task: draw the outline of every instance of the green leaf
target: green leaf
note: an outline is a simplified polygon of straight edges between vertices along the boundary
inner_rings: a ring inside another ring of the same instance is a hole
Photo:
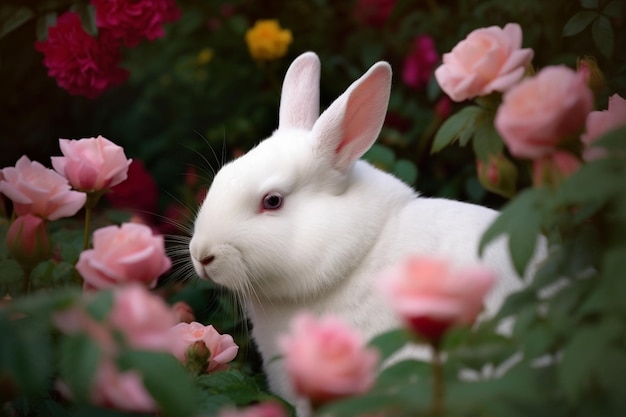
[[[381,361],[384,361],[396,352],[414,340],[414,338],[407,329],[402,328],[393,330],[381,334],[372,339],[368,344],[370,346],[378,349],[381,355]]]
[[[449,117],[442,125],[436,133],[431,151],[431,153],[435,153],[439,151],[461,137],[464,137],[466,141],[473,136],[475,128],[474,126],[476,119],[485,111],[477,106],[467,106],[455,114]]]
[[[390,171],[392,167],[395,160],[395,155],[393,151],[388,147],[380,144],[375,144],[364,154],[363,158],[378,168],[386,171]]]
[[[514,293],[508,296],[497,314],[497,318],[500,319],[515,315],[516,315],[524,308],[530,305],[533,305],[537,300],[537,296],[535,292],[531,289],[525,289]]]
[[[575,35],[581,32],[595,19],[600,16],[598,12],[594,11],[580,11],[573,16],[565,25],[563,29],[562,35],[566,37]]]
[[[477,126],[477,129],[472,142],[474,151],[477,157],[484,162],[487,163],[489,159],[489,155],[498,155],[502,153],[504,148],[504,144],[502,138],[496,130],[493,124],[493,120],[489,118],[489,119]]]
[[[592,37],[596,46],[602,54],[609,58],[612,56],[614,47],[614,35],[612,26],[610,21],[606,16],[601,16],[593,22],[592,29]]]
[[[234,369],[228,369],[228,370],[202,375],[197,378],[197,382],[204,392],[210,394],[211,396],[220,395],[228,399],[229,403],[234,405],[243,406],[266,399],[275,398],[271,395],[261,390],[255,379],[242,373],[238,370]]]
[[[98,321],[102,322],[108,315],[112,309],[114,300],[114,296],[113,291],[109,290],[105,290],[101,291],[98,291],[93,299],[92,298],[86,308],[88,312],[92,317]]]
[[[489,242],[501,235],[508,235],[508,242],[510,253],[515,269],[520,276],[524,274],[526,267],[533,255],[541,231],[543,206],[546,192],[541,189],[527,189],[506,205],[500,214],[484,233],[481,239],[478,252],[482,255]]]
[[[602,148],[613,151],[626,151],[626,127],[623,127],[610,131],[603,135],[591,144],[591,146],[596,147]],[[614,156],[614,153],[609,153],[608,157]],[[619,157],[623,157],[623,155],[618,154]]]
[[[64,336],[61,340],[58,346],[60,379],[67,384],[74,397],[78,402],[87,402],[90,397],[92,382],[99,364],[101,351],[99,347],[96,343],[89,335],[82,333],[78,333]]]
[[[23,6],[10,4],[0,5],[0,39],[9,33],[18,28],[33,17],[34,13],[31,8]]]
[[[392,173],[406,183],[410,185],[415,184],[418,176],[418,172],[417,168],[413,162],[405,159],[398,159],[394,165],[393,171]]]
[[[612,18],[618,19],[621,17],[622,9],[622,2],[619,0],[613,0],[606,5],[603,10],[603,13],[608,16]]]
[[[120,356],[118,362],[123,369],[134,369],[141,373],[145,387],[158,404],[165,417],[190,417],[195,415],[201,397],[189,374],[174,356],[160,352],[136,351],[125,351]]]
[[[36,24],[36,36],[39,41],[45,41],[48,36],[48,29],[52,26],[56,24],[57,18],[57,12],[50,12],[42,15],[37,19]]]

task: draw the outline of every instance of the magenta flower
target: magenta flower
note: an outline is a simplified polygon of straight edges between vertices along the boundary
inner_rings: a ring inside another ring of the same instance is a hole
[[[433,39],[429,36],[425,35],[419,35],[414,39],[412,49],[405,58],[402,73],[403,82],[408,86],[417,89],[423,88],[428,82],[439,59]]]

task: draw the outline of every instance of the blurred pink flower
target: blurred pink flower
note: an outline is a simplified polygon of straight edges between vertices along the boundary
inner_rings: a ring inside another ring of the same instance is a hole
[[[429,257],[413,257],[385,271],[379,281],[379,290],[389,301],[390,306],[403,318],[413,331],[432,342],[437,342],[451,326],[459,324],[470,324],[474,322],[483,307],[483,301],[495,280],[493,272],[485,267],[477,266],[456,270],[445,260]]]
[[[217,417],[287,417],[287,414],[284,408],[276,402],[272,401],[268,401],[261,403],[238,410],[231,409],[227,408],[219,413]]]
[[[44,55],[44,64],[48,69],[48,76],[56,78],[58,86],[75,95],[81,95],[93,99],[97,97],[111,86],[120,85],[128,78],[129,72],[119,67],[122,57],[118,42],[103,33],[97,38],[90,35],[84,30],[79,15],[74,12],[66,12],[58,17],[56,25],[49,28],[47,40],[35,43],[35,48]]]
[[[172,310],[177,322],[182,322],[189,323],[195,321],[195,318],[193,310],[187,303],[182,301],[178,301],[172,305]]]
[[[60,174],[66,177],[74,188],[86,192],[100,191],[108,189],[120,183],[126,179],[128,170],[131,160],[127,159],[123,148],[101,136],[95,138],[85,138],[78,140],[59,139],[60,148],[64,156],[51,157],[53,168]]]
[[[170,329],[170,337],[173,344],[171,350],[174,355],[183,363],[187,363],[189,350],[192,346],[196,346],[198,342],[203,343],[210,355],[206,370],[208,372],[222,370],[227,368],[227,364],[235,358],[238,352],[239,347],[235,344],[232,337],[226,334],[222,335],[211,325],[206,325],[196,322],[187,323],[183,322],[177,324]]]
[[[397,0],[358,0],[355,5],[354,12],[355,18],[360,22],[367,25],[375,27],[380,27],[384,26],[397,2]]]
[[[91,4],[96,8],[96,24],[98,28],[109,32],[113,38],[121,42],[128,47],[135,47],[143,38],[153,40],[164,36],[163,24],[180,19],[180,11],[176,4],[175,0],[91,0]]]
[[[561,151],[556,152],[533,161],[533,186],[550,185],[558,185],[564,179],[568,177],[579,169],[581,161],[569,152]]]
[[[405,56],[402,72],[402,80],[408,86],[417,89],[423,88],[428,82],[433,73],[435,66],[439,60],[439,56],[436,50],[432,37],[425,35],[419,35],[414,39],[412,48],[407,56]]]
[[[113,225],[96,230],[93,234],[93,248],[81,252],[76,268],[83,278],[85,289],[103,289],[134,282],[143,284],[150,288],[155,286],[160,275],[167,271],[171,266],[171,262],[165,253],[163,235],[154,235],[150,227],[142,224],[132,223],[125,223],[120,226]]]
[[[310,399],[313,404],[320,404],[335,399],[366,392],[373,386],[375,369],[378,363],[379,356],[377,351],[366,347],[362,338],[355,330],[349,327],[337,318],[330,316],[317,320],[311,314],[303,313],[294,318],[290,324],[290,333],[282,336],[279,340],[279,345],[284,355],[286,368],[296,389],[297,393]]]
[[[563,66],[551,66],[543,69],[534,76],[523,81],[506,93],[495,117],[495,127],[502,137],[512,155],[522,158],[535,159],[553,153],[560,144],[582,130],[586,118],[593,106],[593,95],[582,76],[573,70]]]
[[[452,103],[449,97],[444,95],[439,99],[435,105],[434,112],[437,117],[441,120],[444,120],[448,118],[452,112]]]
[[[517,23],[509,23],[503,28],[495,26],[476,29],[454,47],[452,51],[443,55],[443,64],[435,70],[435,76],[443,91],[453,100],[459,102],[479,96],[483,96],[495,91],[505,92],[518,82],[524,75],[525,67],[530,64],[533,57],[533,50],[522,47],[522,29]]]
[[[120,371],[112,360],[103,360],[97,369],[91,389],[91,397],[93,404],[125,411],[144,413],[154,413],[157,409],[157,405],[144,386],[142,376],[137,372],[132,370]]]
[[[581,136],[581,140],[586,146],[582,157],[587,161],[604,157],[606,153],[604,149],[591,146],[595,141],[604,134],[622,127],[626,127],[626,100],[617,94],[613,94],[608,101],[608,109],[603,111],[593,111],[588,114],[586,120],[586,132]]]
[[[41,218],[30,214],[26,214],[16,218],[11,224],[6,235],[6,246],[12,257],[22,265],[28,265],[33,266],[44,260],[49,259],[52,253],[52,248],[45,221]]]
[[[83,192],[72,191],[67,179],[51,169],[45,167],[38,162],[32,161],[26,156],[22,156],[17,162],[15,166],[2,169],[4,179],[0,181],[0,192],[13,201],[15,210],[18,215],[32,214],[51,220],[56,220],[60,218],[73,216],[85,205],[86,196]]]

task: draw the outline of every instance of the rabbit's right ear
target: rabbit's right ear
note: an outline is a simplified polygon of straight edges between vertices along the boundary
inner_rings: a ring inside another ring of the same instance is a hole
[[[306,52],[294,60],[290,66],[285,76],[283,83],[280,103],[279,116],[279,129],[284,128],[301,128],[309,130],[312,128],[319,115],[319,98],[320,62],[318,56],[312,52]]]

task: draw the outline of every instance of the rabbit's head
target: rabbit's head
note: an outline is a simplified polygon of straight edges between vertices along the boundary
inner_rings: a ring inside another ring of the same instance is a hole
[[[313,297],[333,285],[339,285],[339,279],[358,267],[359,261],[370,248],[378,219],[368,210],[372,203],[356,190],[362,182],[364,173],[355,168],[357,161],[376,139],[384,121],[390,92],[391,70],[387,63],[379,62],[353,84],[319,117],[319,86],[320,64],[316,55],[310,52],[302,55],[293,62],[286,74],[281,95],[279,128],[272,135],[246,154],[224,166],[216,175],[196,220],[190,250],[194,266],[198,274],[254,299],[280,300]]]

